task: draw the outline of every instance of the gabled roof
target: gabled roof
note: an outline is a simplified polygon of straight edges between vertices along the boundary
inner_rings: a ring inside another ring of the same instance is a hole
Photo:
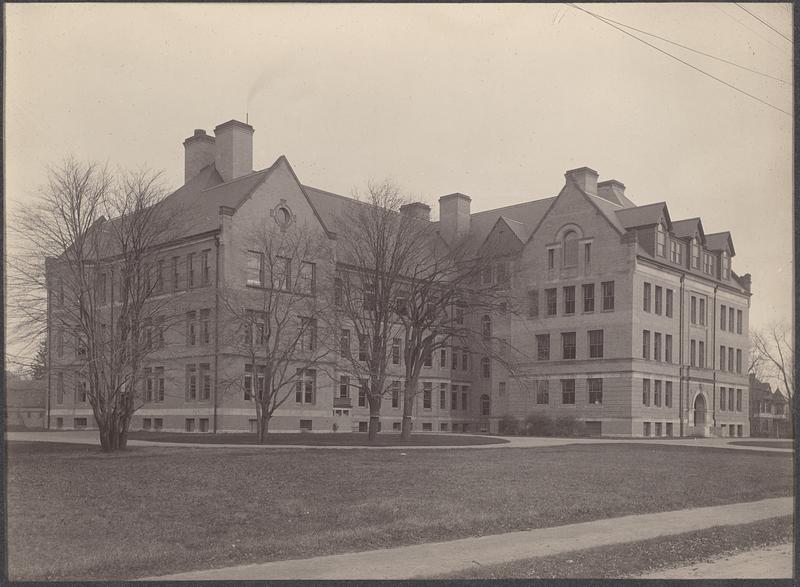
[[[730,252],[732,258],[735,254],[731,235],[727,230],[722,232],[706,235],[706,247],[712,251],[722,251],[727,248]]]
[[[501,215],[497,222],[504,222],[520,241],[521,243],[525,243],[529,237],[532,231],[532,228],[516,220],[511,219]]]
[[[620,221],[617,216],[617,212],[621,210],[620,206],[609,201],[599,196],[593,196],[585,192],[582,192],[589,202],[595,206],[600,212],[612,225],[621,235],[625,232],[625,227]]]
[[[501,216],[514,221],[524,226],[526,230],[532,231],[538,224],[556,197],[549,197],[542,199],[512,205],[492,210],[483,211],[471,214],[470,232],[472,237],[479,242],[483,242]]]
[[[629,208],[620,209],[616,210],[616,214],[623,226],[627,229],[653,225],[657,224],[663,214],[667,220],[668,228],[671,224],[665,201],[651,204]]]
[[[705,242],[705,233],[703,229],[701,220],[698,216],[693,218],[685,219],[672,222],[672,231],[675,237],[680,238],[688,238],[694,236],[695,232],[699,232],[701,242]]]

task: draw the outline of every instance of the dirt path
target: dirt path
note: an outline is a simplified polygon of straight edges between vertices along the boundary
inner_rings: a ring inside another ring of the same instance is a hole
[[[666,569],[636,577],[638,579],[732,579],[741,578],[764,579],[783,579],[792,577],[793,543],[755,550],[739,554],[720,557],[713,560],[681,567]]]

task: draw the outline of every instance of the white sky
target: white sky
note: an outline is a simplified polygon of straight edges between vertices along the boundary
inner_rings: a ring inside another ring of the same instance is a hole
[[[165,171],[168,183],[177,188],[183,181],[183,141],[196,128],[207,129],[235,117],[254,125],[254,164],[260,170],[285,153],[303,183],[345,194],[373,179],[392,178],[409,193],[434,205],[439,196],[459,190],[472,196],[473,212],[557,194],[565,170],[585,165],[626,184],[626,193],[637,205],[666,200],[673,220],[700,215],[707,233],[730,229],[736,250],[734,271],[753,274],[752,327],[792,317],[792,118],[719,83],[568,5],[392,5],[6,4],[5,169],[7,211],[31,195],[42,180],[44,166],[70,155],[128,167],[147,165]],[[792,44],[734,4],[586,4],[587,10],[790,82],[792,78]],[[736,68],[636,33],[684,60],[784,110],[793,111],[791,85]],[[743,4],[791,39],[791,4]]]

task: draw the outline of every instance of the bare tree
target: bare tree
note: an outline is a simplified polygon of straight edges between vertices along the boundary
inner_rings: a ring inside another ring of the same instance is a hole
[[[327,330],[320,323],[328,302],[328,296],[317,295],[319,291],[329,288],[329,270],[331,253],[324,236],[303,225],[285,228],[269,225],[253,229],[243,254],[247,256],[249,264],[245,288],[228,284],[220,294],[226,316],[224,320],[225,340],[234,353],[246,358],[245,372],[222,380],[221,385],[229,391],[243,395],[244,399],[253,402],[256,418],[259,444],[265,442],[270,420],[278,409],[292,397],[301,403],[311,403],[314,399],[317,376],[326,373],[325,360],[330,351],[325,341]]]
[[[152,255],[158,246],[168,240],[176,221],[177,209],[160,204],[167,192],[161,184],[160,174],[145,170],[113,174],[105,167],[69,159],[59,166],[48,169],[48,179],[35,202],[20,209],[14,217],[14,229],[23,247],[11,262],[12,284],[20,294],[16,301],[22,331],[30,334],[45,333],[61,355],[65,335],[74,343],[76,368],[99,429],[103,451],[124,450],[132,414],[141,406],[142,395],[137,393],[145,359],[163,337],[164,321],[161,316],[162,303],[150,298],[160,283],[151,266]]]
[[[380,184],[370,183],[365,199],[345,208],[336,221],[337,245],[337,271],[333,292],[336,311],[329,314],[329,322],[333,331],[339,333],[339,343],[335,349],[346,368],[354,377],[350,386],[363,390],[370,412],[369,439],[374,441],[379,428],[382,397],[390,391],[387,384],[393,339],[402,337],[402,325],[397,319],[395,303],[401,292],[409,269],[417,259],[420,249],[414,239],[419,231],[410,219],[398,211],[406,201],[399,190],[388,181]],[[351,352],[351,331],[358,346],[358,353]]]
[[[794,357],[793,330],[784,323],[778,322],[772,324],[762,331],[751,331],[751,341],[756,363],[762,370],[763,375],[774,380],[783,386],[784,392],[787,396],[791,412],[794,415],[795,368]]]

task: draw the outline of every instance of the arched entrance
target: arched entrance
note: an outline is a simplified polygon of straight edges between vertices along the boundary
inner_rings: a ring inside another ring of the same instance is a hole
[[[696,433],[703,429],[706,424],[706,401],[704,396],[702,393],[697,395],[694,404],[694,425],[696,429]]]

